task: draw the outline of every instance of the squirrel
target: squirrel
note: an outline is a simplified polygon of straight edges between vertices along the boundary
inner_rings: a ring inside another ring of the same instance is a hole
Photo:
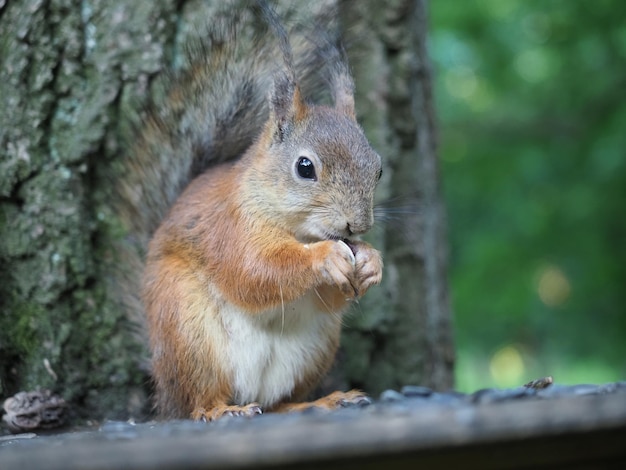
[[[263,1],[254,7],[213,23],[197,48],[189,47],[188,68],[169,79],[166,96],[147,115],[129,153],[123,187],[127,204],[125,216],[141,245],[151,236],[146,254],[141,293],[149,335],[156,407],[160,417],[212,421],[225,415],[250,416],[270,411],[284,412],[312,407],[331,408],[369,400],[362,391],[336,392],[312,402],[303,402],[331,367],[339,342],[343,311],[382,278],[381,253],[357,238],[373,226],[373,195],[382,171],[381,157],[371,147],[355,117],[354,86],[343,49],[316,27],[313,42],[288,34],[276,12]],[[315,104],[304,97],[306,86],[312,95],[324,85],[331,94],[332,104]],[[251,10],[254,16],[257,30],[252,36],[241,26]]]

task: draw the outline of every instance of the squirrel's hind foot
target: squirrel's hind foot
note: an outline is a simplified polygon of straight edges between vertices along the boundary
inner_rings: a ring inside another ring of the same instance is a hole
[[[312,402],[296,403],[283,403],[271,410],[275,412],[284,412],[301,411],[312,408],[316,408],[328,410],[333,410],[338,408],[356,406],[366,406],[372,403],[372,400],[364,393],[359,390],[352,390],[347,392],[336,391],[326,396]]]
[[[216,406],[207,410],[201,407],[195,409],[191,414],[191,418],[196,421],[202,421],[206,422],[210,421],[214,421],[225,416],[238,417],[246,417],[250,418],[263,413],[262,408],[256,403],[252,403],[244,406],[232,405],[222,405]]]

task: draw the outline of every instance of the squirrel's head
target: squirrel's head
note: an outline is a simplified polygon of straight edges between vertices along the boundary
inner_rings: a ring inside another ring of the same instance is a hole
[[[276,82],[271,101],[270,118],[260,139],[257,143],[257,154],[264,157],[253,161],[255,177],[251,175],[257,186],[257,202],[272,221],[293,232],[297,239],[303,242],[349,238],[367,232],[373,224],[373,204],[374,192],[382,171],[381,158],[371,147],[355,118],[354,103],[351,90],[334,89],[335,107],[308,105],[301,99],[299,89],[288,80]]]

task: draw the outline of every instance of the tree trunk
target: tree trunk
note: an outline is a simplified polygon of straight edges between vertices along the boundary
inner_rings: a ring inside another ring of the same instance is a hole
[[[110,254],[110,240],[116,224],[111,212],[109,169],[123,151],[118,143],[132,110],[146,101],[148,80],[163,67],[176,38],[177,2],[86,2],[55,0],[16,0],[0,3],[0,152],[0,259],[2,266],[0,288],[0,394],[5,397],[16,392],[41,387],[56,390],[85,417],[138,415],[146,402],[145,373],[140,370],[138,358],[143,357],[140,346],[133,340],[123,312],[107,300],[103,264]]]
[[[108,265],[119,224],[112,210],[112,176],[123,155],[123,138],[151,93],[153,78],[164,69],[178,66],[184,38],[208,20],[215,2],[183,1],[139,2],[130,0],[81,2],[68,0],[0,0],[0,395],[4,397],[25,389],[50,388],[61,394],[83,418],[140,416],[147,408],[145,349],[135,338],[132,325],[109,290]],[[410,382],[445,388],[451,384],[452,349],[446,291],[444,219],[438,184],[429,65],[425,53],[425,16],[423,2],[397,1],[384,3],[371,1],[338,4],[342,22],[356,74],[359,114],[368,135],[387,163],[382,189],[387,197],[415,198],[418,210],[402,215],[402,231],[392,222],[373,236],[374,243],[382,248],[386,263],[384,286],[368,294],[355,313],[346,336],[345,367],[336,376],[372,392]],[[335,1],[327,1],[323,8],[336,8]]]
[[[410,383],[445,389],[452,387],[454,355],[447,284],[447,248],[445,212],[441,195],[432,86],[432,73],[426,47],[427,13],[426,0],[395,0],[387,2],[343,0],[340,4],[340,16],[356,83],[358,117],[374,147],[382,154],[385,168],[380,190],[381,199],[386,199],[381,229],[371,237],[373,244],[383,250],[385,263],[384,281],[379,290],[365,297],[350,322],[343,339],[347,352],[345,371],[348,381],[372,393]]]

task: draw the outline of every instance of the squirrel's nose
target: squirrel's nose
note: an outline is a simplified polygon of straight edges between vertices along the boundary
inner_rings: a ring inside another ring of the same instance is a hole
[[[366,208],[353,210],[351,214],[345,214],[345,224],[346,222],[345,230],[348,236],[364,234],[370,230],[373,224],[374,220],[373,210]]]
[[[349,236],[358,235],[366,233],[370,229],[372,225],[371,219],[367,221],[355,222],[349,222],[346,226],[346,230]]]

